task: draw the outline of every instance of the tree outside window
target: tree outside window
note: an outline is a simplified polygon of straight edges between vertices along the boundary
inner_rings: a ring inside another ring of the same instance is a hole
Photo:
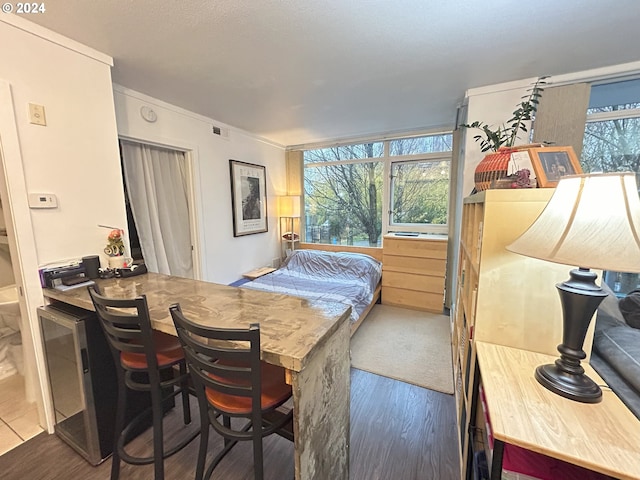
[[[582,168],[585,173],[602,171],[603,172],[632,171],[640,174],[640,103],[589,109],[588,114],[588,120],[586,124],[581,161]],[[638,116],[628,116],[634,113]],[[602,121],[597,119],[605,117]]]
[[[588,109],[581,159],[581,165],[584,173],[599,172],[611,172],[632,171],[636,173],[636,181],[640,187],[640,103],[621,104]],[[604,272],[605,283],[619,296],[624,296],[632,290],[640,286],[640,276],[634,273],[616,272]]]
[[[444,134],[357,144],[304,151],[305,237],[306,242],[366,246],[380,246],[383,227],[383,208],[389,211],[389,225],[403,225],[405,230],[427,225],[446,226],[448,211],[449,172],[451,157],[451,134]],[[383,191],[390,191],[390,199],[383,198]],[[391,173],[391,179],[385,177],[385,170]]]
[[[382,143],[368,143],[351,146],[320,149],[305,152],[305,164],[316,164],[306,168],[304,181],[305,199],[306,241],[313,243],[326,243],[348,245],[378,246],[380,242],[381,227],[383,162],[379,161],[370,161],[362,162],[361,159],[368,159],[382,156]],[[345,158],[352,162],[343,162]]]
[[[390,224],[424,224],[445,225],[447,221],[447,216],[449,181],[449,161],[443,160],[441,161],[418,161],[396,162],[392,164],[392,184],[391,217]]]

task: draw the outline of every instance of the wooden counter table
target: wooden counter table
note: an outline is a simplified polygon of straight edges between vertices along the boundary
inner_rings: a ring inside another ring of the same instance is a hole
[[[548,390],[537,382],[533,376],[537,365],[553,363],[557,357],[476,341],[477,357],[495,442],[494,455],[500,464],[493,466],[491,478],[500,478],[497,467],[501,467],[500,451],[504,443],[511,444],[620,479],[640,479],[640,422],[609,388],[603,387],[603,398],[601,403],[589,404],[569,400]],[[607,385],[586,362],[581,362],[588,376],[601,385]]]
[[[342,304],[308,300],[284,295],[244,289],[160,274],[150,273],[124,279],[96,280],[105,295],[116,298],[132,298],[142,294],[146,295],[153,328],[175,335],[175,329],[168,309],[171,304],[179,302],[186,317],[199,324],[228,328],[246,328],[252,323],[260,323],[262,360],[290,370],[294,405],[295,479],[347,480],[349,476],[350,370],[349,345],[350,330],[349,325],[350,307]],[[59,301],[89,310],[94,310],[86,287],[63,291],[45,288],[42,293],[51,301]]]

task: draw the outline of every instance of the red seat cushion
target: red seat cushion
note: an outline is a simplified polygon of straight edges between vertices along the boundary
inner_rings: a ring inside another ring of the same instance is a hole
[[[153,330],[153,335],[156,352],[156,358],[159,367],[169,366],[183,359],[184,359],[184,352],[177,337],[161,332]],[[148,366],[145,354],[139,353],[121,352],[121,362],[124,367],[131,369],[138,369],[142,370],[148,368]]]
[[[261,404],[261,409],[266,410],[282,404],[292,395],[292,387],[285,382],[285,372],[283,368],[265,362],[261,362],[262,387]],[[244,397],[231,395],[223,393],[207,388],[206,395],[209,402],[216,408],[222,411],[234,414],[247,414],[251,412],[252,403],[250,397]],[[224,383],[229,383],[229,379],[222,379],[214,375],[209,376]],[[239,381],[234,384],[240,385],[249,385],[250,381]]]

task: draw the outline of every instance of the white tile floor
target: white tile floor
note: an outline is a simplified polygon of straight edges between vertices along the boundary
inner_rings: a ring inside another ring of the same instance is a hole
[[[35,403],[27,403],[25,397],[24,377],[18,374],[10,377],[0,380],[0,455],[5,453],[38,434],[44,430],[39,425],[37,411]]]

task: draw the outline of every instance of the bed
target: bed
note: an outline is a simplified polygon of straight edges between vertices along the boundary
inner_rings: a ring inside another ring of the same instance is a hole
[[[368,255],[358,253],[336,252],[303,249],[293,251],[278,270],[242,285],[243,288],[286,294],[305,298],[344,303],[352,306],[351,319],[351,334],[353,334],[379,298],[382,266],[381,262]]]

